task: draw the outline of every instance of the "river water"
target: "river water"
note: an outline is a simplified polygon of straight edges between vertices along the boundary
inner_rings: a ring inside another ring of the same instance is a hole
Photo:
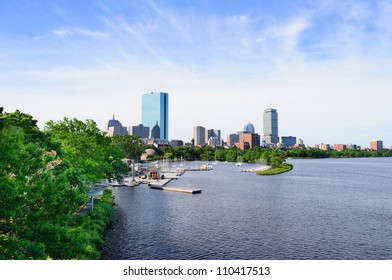
[[[116,204],[116,215],[113,223],[105,235],[107,243],[103,250],[103,258],[120,260],[133,259],[168,260],[219,259],[278,259],[392,259],[392,158],[369,158],[367,159],[303,159],[289,160],[295,166],[291,172],[273,176],[258,176],[253,173],[240,172],[239,170],[251,166],[244,164],[241,168],[232,163],[219,163],[212,165],[215,170],[208,172],[187,172],[176,181],[172,181],[169,185],[187,188],[201,188],[203,193],[193,195],[149,189],[145,184],[132,188],[123,187],[113,188]]]

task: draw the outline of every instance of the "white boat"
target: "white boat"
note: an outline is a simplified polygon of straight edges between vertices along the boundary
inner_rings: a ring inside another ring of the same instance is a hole
[[[213,169],[211,165],[207,164],[201,166],[201,170],[209,171]]]
[[[242,162],[238,162],[237,161],[236,166],[242,166]]]

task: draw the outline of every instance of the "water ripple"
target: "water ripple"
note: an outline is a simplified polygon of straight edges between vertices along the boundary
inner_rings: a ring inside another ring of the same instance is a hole
[[[222,163],[215,165],[213,172],[187,172],[177,181],[173,181],[171,185],[204,189],[201,195],[187,195],[176,193],[154,191],[143,185],[136,188],[113,188],[116,199],[116,216],[112,225],[105,236],[107,242],[103,252],[103,259],[318,259],[392,259],[392,200],[392,190],[389,179],[392,159],[329,159],[327,160],[291,160],[295,167],[293,171],[277,176],[263,177],[250,173],[241,173],[233,163]]]

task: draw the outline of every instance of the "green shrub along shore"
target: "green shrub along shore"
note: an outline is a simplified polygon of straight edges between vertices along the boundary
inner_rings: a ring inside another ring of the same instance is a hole
[[[261,171],[257,172],[257,175],[275,175],[287,172],[292,170],[293,169],[293,165],[292,164],[284,163],[280,166],[276,167]]]

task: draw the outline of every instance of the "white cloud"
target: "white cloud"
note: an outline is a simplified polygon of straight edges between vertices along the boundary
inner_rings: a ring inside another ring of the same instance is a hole
[[[53,34],[54,34],[61,37],[65,37],[82,36],[105,39],[109,37],[109,34],[99,31],[94,31],[89,29],[77,27],[78,28],[66,27],[61,27],[54,30],[53,29]]]
[[[141,120],[141,97],[143,93],[158,89],[170,93],[170,137],[188,141],[192,136],[192,127],[198,125],[221,129],[223,137],[239,130],[249,121],[255,124],[257,132],[262,133],[262,112],[270,103],[279,110],[281,133],[303,138],[307,144],[329,141],[367,143],[367,138],[382,138],[387,145],[392,142],[392,135],[376,124],[392,119],[388,106],[390,102],[391,58],[389,52],[375,50],[390,48],[392,8],[387,1],[381,2],[383,8],[372,12],[379,13],[377,20],[361,6],[345,18],[337,9],[338,1],[331,2],[328,9],[315,8],[297,12],[285,18],[257,17],[252,13],[225,15],[197,13],[193,10],[180,10],[152,1],[141,12],[127,17],[126,13],[108,13],[101,17],[104,27],[65,27],[54,29],[51,38],[29,42],[30,49],[15,48],[16,54],[6,60],[8,65],[16,65],[16,57],[23,62],[23,68],[1,73],[0,94],[7,111],[17,108],[30,112],[41,120],[58,119],[64,116],[95,119],[101,128],[113,113],[126,126],[139,124]],[[357,22],[365,22],[377,29],[372,35],[377,43],[368,45],[368,31]],[[42,53],[50,53],[51,61],[42,62]],[[87,40],[60,40],[77,36]],[[377,108],[378,114],[369,113],[370,108]],[[324,29],[318,29],[320,23],[328,26]],[[57,59],[65,60],[57,64]],[[383,48],[378,42],[384,42]]]

